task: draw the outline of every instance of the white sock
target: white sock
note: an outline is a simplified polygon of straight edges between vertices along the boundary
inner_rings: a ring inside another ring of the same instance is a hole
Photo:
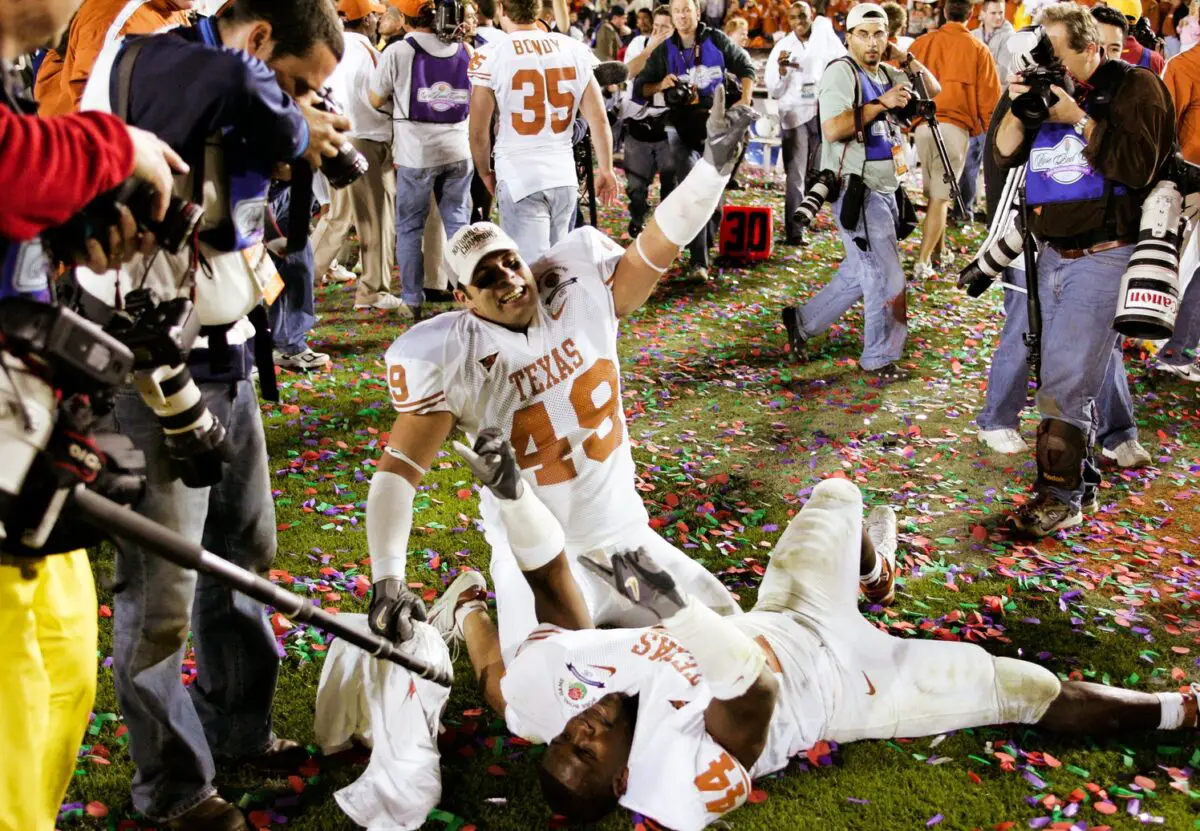
[[[1174,730],[1183,726],[1184,716],[1184,696],[1176,691],[1168,693],[1155,693],[1160,702],[1161,709],[1160,722],[1158,726],[1158,730]]]
[[[487,609],[486,602],[480,599],[464,602],[455,612],[455,628],[459,633],[465,632],[464,625],[466,618],[477,611],[485,613]]]
[[[869,585],[871,585],[879,581],[882,576],[884,558],[877,553],[876,555],[874,567],[869,573],[860,575],[860,582]]]

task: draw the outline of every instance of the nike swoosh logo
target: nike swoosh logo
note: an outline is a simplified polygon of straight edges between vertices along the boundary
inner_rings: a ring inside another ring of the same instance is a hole
[[[863,672],[864,679],[866,680],[868,688],[867,695],[872,696],[876,695],[876,689],[873,683],[867,674]]]
[[[600,665],[588,665],[593,668],[607,672],[610,676],[615,675],[616,671],[617,671],[615,667]]]
[[[547,312],[552,320],[557,322],[560,318],[565,310],[567,303],[565,299],[562,304],[559,308],[557,312]]]

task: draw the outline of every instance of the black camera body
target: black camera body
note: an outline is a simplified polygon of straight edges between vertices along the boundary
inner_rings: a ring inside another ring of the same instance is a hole
[[[156,195],[155,189],[149,182],[132,177],[117,187],[98,196],[64,224],[46,232],[43,237],[53,256],[60,262],[70,263],[87,256],[87,241],[95,239],[108,254],[109,240],[109,228],[120,223],[119,208],[123,206],[129,210],[139,228],[154,234],[158,247],[172,254],[179,254],[193,238],[205,212],[200,206],[172,196],[163,220],[159,223],[151,219],[152,208]]]
[[[1058,86],[1069,95],[1073,95],[1075,87],[1065,67],[1055,54],[1049,37],[1043,32],[1030,52],[1033,65],[1019,73],[1021,84],[1030,87],[1028,91],[1020,95],[1012,101],[1011,110],[1026,129],[1037,129],[1047,120],[1050,111],[1057,102],[1057,96],[1050,87]]]
[[[700,103],[697,88],[688,81],[677,79],[673,86],[663,91],[664,101],[667,107],[675,109],[690,107]]]
[[[138,289],[125,295],[122,310],[115,312],[105,329],[124,344],[134,353],[134,370],[142,370],[162,366],[173,366],[186,361],[191,345],[199,334],[201,323],[192,303],[186,298],[157,302],[149,289]]]
[[[916,119],[928,119],[936,115],[936,104],[934,100],[913,95],[904,107],[889,110],[889,117],[902,127],[910,127]]]
[[[323,158],[321,170],[334,188],[344,188],[358,180],[370,167],[366,159],[349,141],[345,141],[339,148],[336,156]],[[341,107],[333,100],[331,90],[326,88],[317,93],[317,100],[313,108],[334,115],[343,115]]]
[[[434,19],[433,26],[434,34],[444,43],[462,42],[465,36],[464,29],[465,11],[462,3],[457,0],[434,0]]]

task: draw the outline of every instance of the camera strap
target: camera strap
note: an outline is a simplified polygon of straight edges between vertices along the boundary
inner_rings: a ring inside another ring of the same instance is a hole
[[[116,100],[112,112],[125,123],[129,123],[129,112],[132,81],[132,75],[137,58],[147,42],[145,38],[138,38],[129,42],[125,47],[120,58],[120,64],[117,70],[117,81]]]

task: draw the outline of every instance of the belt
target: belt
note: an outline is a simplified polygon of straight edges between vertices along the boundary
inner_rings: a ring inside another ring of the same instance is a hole
[[[1078,248],[1070,249],[1060,248],[1052,243],[1050,245],[1059,255],[1061,258],[1071,260],[1078,259],[1093,254],[1133,244],[1131,241],[1121,240],[1113,240],[1100,243],[1087,248]]]

